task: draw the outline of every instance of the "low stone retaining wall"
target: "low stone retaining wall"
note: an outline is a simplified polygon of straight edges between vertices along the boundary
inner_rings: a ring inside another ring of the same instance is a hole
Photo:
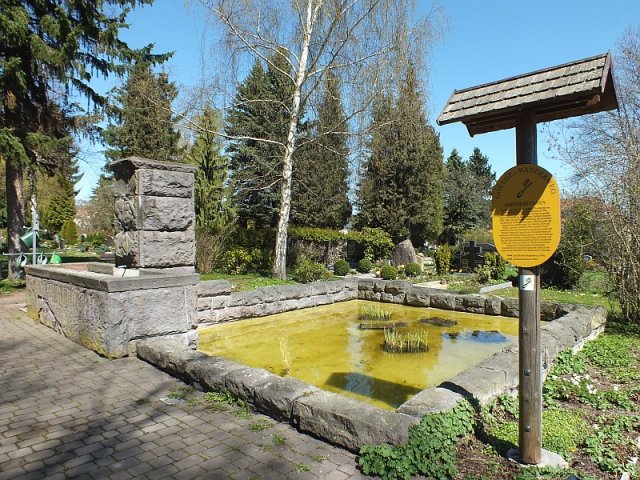
[[[198,286],[197,319],[199,324],[215,323],[269,315],[294,310],[335,303],[358,298],[358,278],[348,278],[344,280],[323,282],[298,285],[266,287],[240,292],[231,292],[231,284],[225,280],[213,280],[200,282]]]
[[[358,283],[358,298],[365,300],[399,304],[421,307],[431,307],[440,309],[489,315],[497,315],[517,318],[519,314],[518,298],[503,298],[495,296],[487,296],[475,294],[457,294],[439,289],[415,286],[405,281],[388,281],[376,279],[360,279]],[[541,320],[548,321],[561,317],[576,308],[574,305],[551,302],[541,302]]]
[[[195,314],[197,274],[154,273],[137,270],[120,270],[108,265],[96,263],[27,266],[27,301],[29,314],[36,320],[72,340],[104,356],[111,358],[123,357],[135,352],[135,342],[141,338],[187,332],[195,328]]]
[[[374,407],[331,392],[324,391],[293,378],[279,376],[261,369],[250,368],[235,362],[197,352],[188,347],[183,336],[151,338],[138,343],[138,356],[164,370],[206,390],[226,390],[254,405],[256,409],[277,419],[291,423],[300,430],[354,451],[367,443],[383,443],[398,444],[407,441],[409,426],[418,423],[422,415],[449,410],[464,397],[486,404],[502,394],[516,391],[518,383],[518,346],[513,344],[438,386],[421,391],[393,412]],[[231,293],[229,284],[204,282],[199,287],[199,304],[207,302],[198,313],[202,315],[201,323],[233,320],[249,316],[281,312],[292,306],[300,308],[356,298],[377,301],[493,315],[518,317],[518,300],[476,295],[458,295],[424,287],[414,287],[409,282],[366,279],[354,280],[348,279],[340,282],[324,282],[305,286],[269,287],[241,294]],[[595,337],[602,331],[606,317],[606,309],[545,303],[542,317],[553,321],[543,322],[541,334],[543,369],[544,376],[559,352],[568,348],[579,349],[587,339]],[[315,292],[308,301],[296,302],[295,298],[305,292]],[[222,305],[215,308],[207,307],[214,301],[232,308],[232,314],[224,313]]]

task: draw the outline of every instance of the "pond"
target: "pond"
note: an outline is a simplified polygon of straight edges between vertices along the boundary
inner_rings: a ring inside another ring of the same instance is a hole
[[[394,409],[423,389],[438,385],[486,358],[517,339],[518,319],[355,300],[264,317],[204,327],[199,330],[198,351],[231,359],[251,367],[263,368],[273,373],[290,376],[324,389],[348,396],[387,409]],[[408,333],[426,341],[427,350],[415,353],[390,353],[385,350],[385,330],[381,327],[395,324],[394,333],[400,336]],[[371,314],[381,317],[377,321],[371,318]]]

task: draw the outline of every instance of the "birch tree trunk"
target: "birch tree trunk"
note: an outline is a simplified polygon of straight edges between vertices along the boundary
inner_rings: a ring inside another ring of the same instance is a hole
[[[314,7],[314,0],[308,0],[306,6],[306,17],[302,37],[301,53],[295,80],[292,105],[285,152],[283,160],[283,170],[281,184],[280,210],[276,236],[275,255],[273,270],[273,278],[286,279],[287,241],[287,234],[291,205],[292,178],[293,164],[293,156],[295,149],[297,126],[299,118],[302,88],[307,74],[307,64],[314,21],[321,1]]]

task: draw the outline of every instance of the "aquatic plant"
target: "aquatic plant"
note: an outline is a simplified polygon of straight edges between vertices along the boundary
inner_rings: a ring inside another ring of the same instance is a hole
[[[385,310],[378,306],[370,305],[365,305],[363,308],[362,313],[359,314],[358,319],[360,320],[383,321],[387,321],[391,320],[392,315],[390,312],[386,312]]]
[[[383,347],[386,352],[393,353],[415,353],[426,352],[428,349],[428,332],[422,329],[416,330],[412,330],[408,332],[400,332],[395,329],[384,329],[384,342]]]

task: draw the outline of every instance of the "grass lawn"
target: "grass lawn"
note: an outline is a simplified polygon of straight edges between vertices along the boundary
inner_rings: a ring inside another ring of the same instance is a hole
[[[25,288],[26,284],[23,280],[13,280],[5,279],[0,281],[0,294],[10,294],[22,289]]]
[[[262,287],[280,285],[294,285],[298,283],[292,280],[282,280],[276,279],[256,273],[238,274],[228,274],[217,272],[200,275],[200,280],[228,280],[232,285],[232,291],[244,291]]]

